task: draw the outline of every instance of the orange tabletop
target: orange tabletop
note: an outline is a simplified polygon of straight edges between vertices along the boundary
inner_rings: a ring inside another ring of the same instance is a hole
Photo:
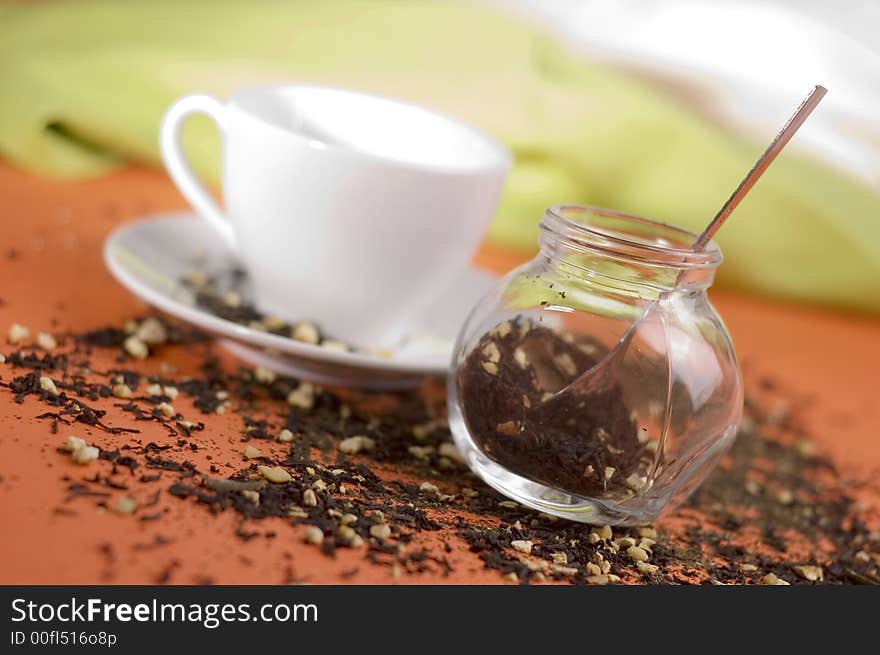
[[[109,488],[106,503],[87,497],[68,499],[70,484],[109,469],[106,460],[82,468],[57,450],[69,432],[109,450],[126,438],[74,423],[53,434],[48,421],[35,418],[47,409],[32,397],[16,403],[13,392],[0,388],[0,505],[5,536],[0,542],[0,583],[171,583],[396,582],[504,583],[500,573],[487,567],[452,528],[414,537],[442,550],[450,566],[431,566],[412,575],[400,575],[394,567],[372,562],[356,549],[338,549],[332,558],[303,541],[304,526],[288,526],[281,518],[255,522],[264,538],[242,539],[234,534],[242,529],[234,512],[215,513],[164,492],[148,499],[140,488],[131,491],[142,508],[154,501],[153,510],[162,513],[161,521],[138,520],[145,510],[126,517],[106,509],[122,492]],[[58,335],[125,323],[126,319],[150,312],[112,279],[101,259],[101,245],[110,229],[144,214],[187,208],[184,201],[164,174],[134,167],[91,182],[47,181],[0,165],[0,191],[3,239],[0,248],[0,352],[10,354],[15,348],[5,343],[6,332],[13,322]],[[797,404],[800,424],[805,425],[819,452],[829,455],[841,475],[864,481],[880,467],[880,413],[877,408],[880,359],[880,324],[879,320],[715,291],[710,294],[732,332],[750,389],[773,386],[780,403]],[[174,400],[177,410],[204,422],[207,428],[190,439],[199,447],[187,456],[201,471],[212,463],[232,463],[229,472],[242,464],[241,418],[234,414],[201,416],[187,398]],[[193,372],[208,345],[168,348],[160,358],[126,365],[147,374],[172,366],[182,373]],[[523,255],[486,248],[477,256],[477,264],[502,271],[523,260]],[[687,509],[660,523],[659,527],[687,542]],[[141,442],[173,442],[159,424],[139,423]],[[132,424],[109,400],[93,403],[108,410],[106,422],[112,426]],[[877,518],[877,490],[859,492],[864,516]],[[412,478],[413,472],[378,463],[378,469],[391,477]],[[22,371],[0,363],[0,381],[7,383]],[[473,522],[480,519],[452,506],[445,516]],[[112,367],[114,353],[95,353],[97,364]],[[442,395],[440,385],[427,383],[425,393]],[[261,448],[280,453],[284,444],[260,444]],[[432,479],[443,491],[447,484],[441,476]]]

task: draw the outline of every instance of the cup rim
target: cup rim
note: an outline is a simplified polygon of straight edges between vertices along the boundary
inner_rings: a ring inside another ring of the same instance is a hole
[[[413,170],[461,176],[499,172],[506,173],[512,167],[513,157],[508,148],[497,139],[481,129],[454,117],[419,104],[377,94],[333,86],[291,83],[250,86],[239,89],[228,96],[227,103],[258,123],[278,133],[294,139],[317,151],[327,151]],[[483,161],[467,167],[401,158],[309,138],[293,130],[280,126],[243,104],[243,99],[292,89],[311,90],[358,97],[390,103],[411,111],[418,112],[435,120],[441,121],[469,135],[486,146],[485,151],[491,154]]]

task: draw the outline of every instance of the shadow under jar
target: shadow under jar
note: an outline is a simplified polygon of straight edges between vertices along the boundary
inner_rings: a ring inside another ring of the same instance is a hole
[[[453,434],[470,467],[490,485],[523,504],[550,514],[587,523],[644,524],[655,520],[663,510],[682,502],[705,478],[734,439],[742,411],[742,383],[730,335],[705,295],[723,256],[714,242],[698,253],[689,249],[697,235],[683,229],[618,212],[586,206],[555,206],[548,209],[540,226],[540,250],[536,258],[511,272],[474,308],[459,336],[449,381],[449,415]]]

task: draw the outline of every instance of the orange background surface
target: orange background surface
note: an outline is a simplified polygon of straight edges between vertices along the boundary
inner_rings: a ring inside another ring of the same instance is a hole
[[[293,579],[309,582],[392,582],[388,569],[371,565],[353,551],[340,551],[334,560],[303,544],[300,531],[280,529],[278,539],[240,542],[233,535],[233,517],[228,513],[216,516],[173,498],[161,500],[168,512],[161,522],[147,525],[82,503],[74,514],[55,512],[65,501],[64,475],[83,476],[83,471],[55,451],[66,434],[50,435],[47,424],[32,418],[43,410],[34,400],[18,405],[5,389],[0,394],[0,502],[4,538],[0,539],[0,583],[151,583],[167,574],[171,583],[279,583]],[[147,309],[113,280],[103,265],[100,246],[110,230],[123,222],[152,213],[186,208],[186,204],[163,173],[133,168],[90,182],[62,182],[36,178],[0,165],[0,235],[0,316],[1,352],[11,352],[4,335],[12,322],[58,334],[115,325]],[[862,476],[880,471],[880,319],[836,313],[715,291],[710,296],[730,328],[748,379],[772,378],[806,405],[802,413],[820,449],[832,456],[841,469]],[[448,579],[429,573],[400,580],[406,582],[501,583],[461,542],[451,541],[454,570]],[[209,428],[197,435],[201,452],[228,457],[240,451],[239,428],[229,416],[201,417]],[[484,248],[477,256],[477,264],[503,272],[524,259],[523,255]],[[179,347],[167,357],[183,374],[196,371],[197,358]],[[89,441],[109,448],[113,436],[78,430]],[[160,549],[148,548],[158,534],[172,541]],[[14,373],[8,365],[0,365],[0,375],[7,383]],[[144,437],[165,435],[160,426],[147,427]],[[148,360],[140,370],[153,372],[158,363]],[[181,410],[194,411],[180,398]],[[343,578],[355,566],[358,574]]]

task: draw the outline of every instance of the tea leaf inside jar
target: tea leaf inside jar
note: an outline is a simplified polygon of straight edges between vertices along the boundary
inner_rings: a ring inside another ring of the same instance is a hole
[[[490,458],[517,474],[571,493],[592,497],[628,497],[646,486],[655,455],[638,439],[638,429],[617,385],[610,385],[573,398],[571,403],[544,405],[545,401],[596,364],[608,350],[588,337],[562,333],[520,317],[500,324],[486,333],[467,356],[458,373],[462,411],[469,430],[479,448]],[[487,362],[492,364],[491,373],[486,367]]]

